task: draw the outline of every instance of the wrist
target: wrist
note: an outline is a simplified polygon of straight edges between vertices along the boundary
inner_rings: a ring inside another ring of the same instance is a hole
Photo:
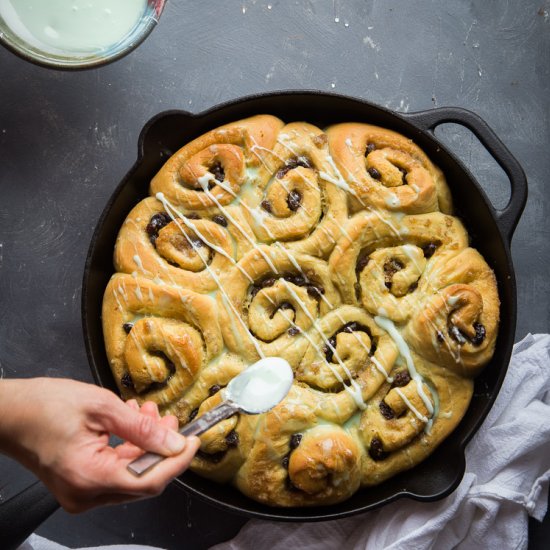
[[[25,431],[25,427],[28,426],[28,418],[33,415],[30,410],[32,406],[32,397],[25,395],[29,393],[31,385],[36,384],[38,379],[2,379],[0,382],[0,452],[1,452],[21,461],[22,457],[28,454],[28,449],[25,449],[23,443]]]

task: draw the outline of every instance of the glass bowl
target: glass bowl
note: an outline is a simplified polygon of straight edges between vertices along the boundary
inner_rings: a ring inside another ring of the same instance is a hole
[[[128,54],[138,47],[154,29],[158,22],[167,0],[147,0],[147,5],[142,15],[134,27],[124,36],[120,40],[106,48],[92,52],[81,52],[57,54],[43,50],[27,41],[12,30],[0,14],[0,43],[23,59],[42,66],[58,69],[83,69],[96,67],[108,64]]]

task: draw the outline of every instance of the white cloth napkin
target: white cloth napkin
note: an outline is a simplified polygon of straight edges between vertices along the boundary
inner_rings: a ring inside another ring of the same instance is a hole
[[[542,521],[547,509],[550,469],[550,335],[529,335],[514,346],[512,360],[498,398],[481,428],[466,448],[466,473],[457,490],[444,500],[428,503],[402,499],[379,510],[340,520],[317,523],[295,524],[250,520],[233,540],[214,546],[210,550],[287,550],[295,548],[302,550],[330,550],[342,548],[348,550],[453,548],[468,549],[477,548],[504,550],[526,548],[528,540],[527,515]],[[19,550],[67,550],[58,544],[47,546],[50,541],[34,535],[21,546]],[[149,547],[133,546],[101,547],[122,550],[154,550]]]
[[[402,499],[379,510],[340,520],[303,524],[278,523],[256,520],[249,521],[232,541],[214,546],[211,550],[252,550],[256,549],[287,550],[295,548],[301,550],[416,549],[484,548],[500,550],[526,548],[528,540],[527,515],[542,521],[545,515],[548,501],[548,483],[550,476],[550,335],[529,335],[514,347],[512,360],[498,398],[481,428],[466,448],[466,473],[459,487],[448,497],[438,502],[426,503]]]
[[[33,533],[22,545],[19,546],[18,550],[70,550],[70,548],[56,543]],[[80,548],[80,550],[163,550],[161,548],[139,545],[128,545],[125,544],[121,545],[113,545],[97,547],[84,548]]]

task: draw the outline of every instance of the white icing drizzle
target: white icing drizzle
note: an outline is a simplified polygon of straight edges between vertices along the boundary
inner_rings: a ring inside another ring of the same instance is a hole
[[[358,407],[362,410],[366,408],[359,385],[352,379],[351,374],[345,365],[340,360],[340,363],[346,373],[350,378],[350,382],[351,386],[347,386],[344,380],[336,369],[324,358],[324,354],[322,350],[312,339],[307,332],[301,330],[294,322],[283,310],[279,310],[282,316],[293,326],[300,330],[300,335],[304,336],[306,339],[324,361],[340,384],[344,387],[344,389],[352,398]],[[328,342],[318,327],[313,326],[333,351],[335,356],[337,356],[336,351]],[[275,303],[270,299],[271,303],[275,305]]]
[[[279,143],[293,154],[297,156],[299,156],[295,150],[286,143],[286,139],[287,140],[292,138],[286,134],[279,134],[277,141]]]
[[[268,148],[258,145],[256,141],[251,137],[251,138],[254,143],[254,145],[250,148],[252,153],[260,160],[269,171],[269,167],[265,165],[264,161],[263,160],[260,155],[256,153],[256,150],[262,150],[267,152],[279,160],[284,164],[285,163],[285,159],[284,159],[278,155],[272,150]]]
[[[289,292],[299,305],[307,316],[325,344],[331,351],[346,374],[349,378],[350,386],[343,385],[344,387],[353,398],[359,408],[364,409],[366,406],[362,397],[361,387],[355,381],[351,373],[339,356],[336,350],[328,340],[319,326],[316,319],[309,312],[305,303],[300,298],[285,279],[281,279],[281,280]],[[320,354],[322,352],[318,346],[314,346]],[[331,365],[327,362],[334,374],[336,372]]]
[[[113,288],[113,295],[117,303],[120,310],[123,311],[124,311],[125,308],[122,305],[118,297],[118,295],[117,290]]]
[[[298,263],[285,247],[278,242],[274,244],[283,251],[297,270],[308,280],[308,279]],[[346,324],[346,320],[335,310],[335,306],[320,292],[319,296],[327,305],[341,322],[344,326]],[[371,359],[376,367],[384,376],[389,383],[393,382],[393,378],[389,377],[388,376],[386,371],[379,361],[372,355]],[[351,331],[356,340],[368,354],[370,354],[370,350],[358,336],[355,331]]]
[[[272,239],[275,239],[275,237],[268,227],[263,224],[264,218],[267,218],[267,213],[260,207],[252,208],[242,201],[237,194],[230,188],[216,180],[218,184],[223,190],[228,192],[232,196],[239,206],[244,206],[253,218],[256,223],[264,228]],[[302,204],[300,204],[300,208],[302,208],[306,214],[309,214],[309,210]],[[313,185],[305,178],[303,178],[308,185],[314,189],[318,189]],[[283,185],[288,194],[290,192],[287,187]],[[280,182],[279,178],[277,178]]]
[[[123,283],[119,285],[118,290],[122,298],[127,305],[128,303],[128,298],[124,284]]]
[[[166,204],[169,204],[170,208],[176,213],[181,221],[190,229],[195,232],[206,245],[227,259],[252,283],[254,282],[253,278],[241,266],[222,248],[213,243],[209,240],[206,237],[195,225],[188,220],[182,212],[178,211],[176,207],[169,203],[162,193],[157,193],[157,199],[161,201],[166,209]],[[180,229],[195,251],[198,249],[193,245],[187,235],[180,226]],[[158,195],[162,195],[162,200]]]
[[[447,300],[447,304],[451,307],[454,307],[458,302],[460,298],[458,297],[460,296],[449,296]]]
[[[387,197],[385,201],[385,202],[388,206],[392,208],[396,208],[400,206],[401,202],[399,198],[396,193],[392,193],[390,192]]]
[[[400,238],[402,235],[402,233],[406,233],[406,228],[402,227],[401,232],[388,220],[383,217],[376,209],[368,208],[368,210],[374,214],[378,219],[389,227],[396,236],[396,237]]]
[[[453,350],[452,345],[448,340],[442,332],[443,338],[443,343],[451,356],[457,364],[461,363],[460,348],[460,344],[458,344],[458,351],[457,353]],[[435,333],[440,332],[436,324],[427,317],[426,316],[426,320],[430,325]],[[426,305],[427,310],[437,316],[437,310],[432,306]],[[440,294],[440,291],[436,289],[436,294]],[[447,307],[448,313],[450,311]]]
[[[327,154],[327,160],[329,164],[337,176],[340,182],[347,184],[344,179],[341,173],[337,167],[333,159],[330,154]],[[361,204],[365,205],[364,204],[357,196],[354,191],[350,188],[351,192],[360,200]],[[352,178],[352,182],[356,180]]]
[[[264,358],[265,356],[258,343],[249,330],[244,321],[230,299],[217,276],[204,259],[202,260],[206,268],[216,283],[223,296],[237,318],[245,330],[245,332],[253,344],[260,357]],[[164,196],[164,194],[159,192],[156,196],[159,201],[161,201],[166,211],[178,227],[193,248],[196,247],[183,229],[178,220],[170,211],[171,210],[178,214],[177,210],[172,206]]]
[[[276,154],[273,150],[260,146],[253,140],[255,144],[251,149],[255,155],[254,148],[264,150],[272,155],[285,165],[286,163],[285,159]],[[300,156],[289,146],[280,139],[282,136],[289,137],[287,134],[281,134],[277,140],[277,142],[290,151],[293,155]],[[284,181],[275,174],[275,178],[283,187],[288,194],[290,193],[290,189],[285,185]],[[315,190],[318,189],[302,175],[300,176],[306,185]],[[267,170],[271,171],[270,167],[268,167],[260,156],[256,155],[256,156],[262,163]],[[302,204],[301,207],[308,215],[311,212]]]
[[[326,181],[344,190],[345,191],[350,193],[358,198],[355,192],[345,181],[334,178],[326,172],[320,169],[319,173],[320,177]]]
[[[394,388],[396,392],[401,398],[405,403],[406,405],[420,421],[421,421],[427,424],[429,419],[418,411],[414,405],[410,402],[406,396],[398,387]]]
[[[139,270],[141,270],[145,275],[147,272],[144,268],[142,261],[139,255],[137,254],[136,253],[133,257],[133,260],[137,266]]]
[[[416,247],[413,245],[407,244],[403,244],[401,248],[405,254],[413,263],[418,271],[418,272],[422,273],[423,271],[420,266],[416,260],[413,252],[414,252]]]
[[[319,171],[319,176],[323,179],[347,191],[356,197],[363,206],[367,206],[365,204],[355,192],[345,181],[335,165],[333,159],[327,154],[327,160],[338,176],[339,179],[335,179],[324,171]],[[272,154],[284,163],[285,161],[271,150],[265,147],[261,147],[256,144],[252,149],[255,147],[262,149]],[[343,226],[339,225],[337,226],[341,233],[351,241],[352,239]],[[313,189],[317,190],[318,188],[311,184],[303,175],[302,178],[305,183]],[[267,170],[269,171],[270,169],[259,155],[254,153]],[[249,207],[240,201],[239,201],[242,205],[246,206],[249,211],[257,222],[258,223],[256,216]],[[296,153],[281,141],[281,144],[289,149],[294,155]],[[272,233],[264,226],[271,238],[274,238]],[[275,178],[280,182],[279,178]],[[289,192],[286,186],[285,189]],[[235,197],[237,196],[233,193]]]
[[[323,232],[326,236],[328,240],[334,244],[338,241],[337,240],[331,233],[330,229],[327,227],[323,226],[319,226],[319,230]]]
[[[421,376],[417,371],[412,358],[409,347],[391,320],[384,317],[376,316],[374,319],[378,326],[387,332],[397,345],[400,355],[405,359],[410,376],[415,381],[418,394],[424,403],[431,417],[435,411],[431,401],[426,394],[423,387],[423,380]]]
[[[140,288],[139,283],[136,283],[136,286],[134,292],[138,300],[143,301],[143,295],[141,291],[141,286]]]
[[[219,185],[220,182],[216,179],[214,175],[207,171],[203,176],[197,177],[197,180],[203,189],[207,188],[210,182],[213,180]]]
[[[274,265],[273,265],[268,256],[257,244],[254,239],[252,239],[248,233],[234,218],[219,202],[215,196],[208,190],[208,184],[203,185],[203,189],[206,194],[213,199],[217,206],[224,215],[241,233],[249,243],[263,258],[269,266],[274,272],[274,273],[278,273],[278,271]]]
[[[185,360],[178,351],[177,349],[172,346],[170,346],[170,351],[171,351],[177,356],[179,361],[178,362],[180,366],[186,370],[191,376],[192,377],[193,375],[190,369]],[[168,342],[168,339],[163,328],[162,324],[160,324],[159,329],[164,342]],[[185,336],[182,337],[185,338]]]
[[[370,358],[370,359],[377,369],[385,378],[388,383],[393,383],[394,379],[393,377],[389,376],[388,375],[385,369],[382,364],[378,361],[374,355]]]
[[[274,247],[275,246],[281,250],[287,257],[293,266],[307,279],[299,264],[289,251],[279,242],[278,241],[274,243]]]
[[[252,216],[257,223],[263,227],[271,239],[275,240],[275,236],[269,228],[262,223],[265,216],[260,210],[260,214],[257,213],[258,209],[252,209],[245,203],[229,188],[226,188],[228,192],[233,195],[238,205],[243,206]],[[280,244],[277,240],[274,244],[276,246],[282,251],[283,251],[288,258],[297,270],[298,269],[303,275],[303,272],[298,264],[295,259],[291,256],[286,248]]]
[[[401,232],[388,220],[381,216],[377,210],[366,205],[365,203],[353,189],[347,184],[338,170],[332,158],[328,154],[328,160],[338,176],[337,180],[322,170],[318,173],[324,180],[346,191],[355,197],[366,210],[373,213],[375,215],[394,232],[397,237],[400,237],[402,233],[406,233],[406,228],[402,228]],[[351,241],[352,239],[347,235]]]

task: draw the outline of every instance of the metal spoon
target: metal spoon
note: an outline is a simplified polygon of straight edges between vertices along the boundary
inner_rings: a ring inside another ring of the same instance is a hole
[[[230,381],[228,385],[222,391],[223,402],[217,406],[183,427],[179,432],[186,436],[202,434],[216,424],[237,412],[248,414],[258,414],[266,412],[274,407],[284,399],[290,389],[293,379],[292,369],[286,360],[276,357],[269,357],[256,362]],[[130,463],[127,467],[131,473],[140,476],[167,457],[151,452],[147,452]]]

